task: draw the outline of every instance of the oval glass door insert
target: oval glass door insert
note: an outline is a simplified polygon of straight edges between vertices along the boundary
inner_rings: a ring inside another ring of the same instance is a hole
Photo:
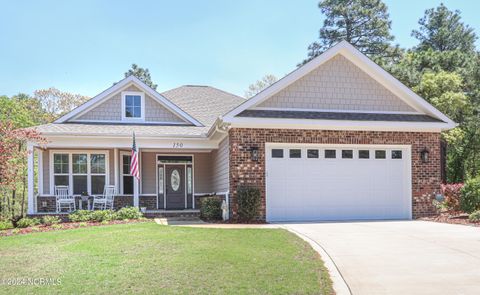
[[[171,186],[174,191],[178,191],[178,190],[180,186],[180,175],[177,169],[174,169],[171,174]]]

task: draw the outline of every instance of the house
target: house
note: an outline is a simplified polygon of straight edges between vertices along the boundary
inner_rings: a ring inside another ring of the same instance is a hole
[[[69,185],[70,194],[77,195],[84,191],[94,195],[101,193],[105,184],[116,186],[115,207],[140,206],[157,213],[166,210],[198,210],[198,200],[204,195],[215,193],[224,197],[232,215],[236,214],[237,187],[243,184],[259,187],[262,195],[262,207],[258,217],[268,221],[370,219],[409,219],[435,213],[432,201],[441,184],[441,132],[455,127],[455,123],[346,42],[341,42],[248,100],[209,86],[184,86],[161,93],[156,92],[133,76],[126,78],[54,122],[35,127],[50,142],[43,148],[29,144],[29,148],[36,153],[28,158],[29,167],[28,212],[33,214],[55,210],[54,185]],[[129,174],[130,153],[134,131],[140,159],[140,182]],[[38,166],[38,192],[34,192],[34,165]]]

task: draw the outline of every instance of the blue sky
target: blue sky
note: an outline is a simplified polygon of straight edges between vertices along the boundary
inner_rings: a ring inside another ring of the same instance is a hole
[[[2,11],[0,19],[0,95],[12,95],[20,92],[32,94],[34,90],[55,87],[65,91],[94,96],[120,79],[132,63],[149,68],[154,82],[159,85],[157,90],[162,91],[186,84],[210,85],[243,96],[247,86],[267,73],[281,77],[291,71],[306,55],[308,45],[317,38],[323,19],[316,1],[310,0],[295,1],[289,0],[234,0],[127,1],[85,0],[73,1],[27,0],[9,1],[2,2]],[[411,30],[418,27],[417,23],[425,9],[437,6],[443,1],[449,9],[459,9],[465,22],[474,28],[480,36],[480,21],[478,17],[480,1],[467,0],[438,1],[434,0],[385,0],[390,12],[392,23],[392,31],[401,47],[411,47],[417,43],[410,35]]]

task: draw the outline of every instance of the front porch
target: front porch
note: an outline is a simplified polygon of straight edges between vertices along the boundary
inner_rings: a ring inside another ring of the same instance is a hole
[[[28,215],[63,214],[56,210],[55,186],[66,185],[69,189],[69,195],[75,197],[76,209],[89,209],[89,202],[82,200],[81,195],[97,196],[102,194],[104,188],[107,184],[115,187],[114,210],[129,206],[137,207],[144,211],[146,216],[159,217],[180,213],[199,214],[199,204],[202,197],[215,194],[221,196],[228,202],[228,152],[228,140],[223,140],[217,149],[187,149],[180,151],[174,151],[170,149],[138,148],[140,176],[140,181],[130,175],[130,169],[131,151],[126,148],[95,148],[91,149],[53,148],[42,149],[38,147],[31,147],[32,152],[29,157],[29,182],[34,184],[30,191],[29,186],[29,204]],[[36,170],[37,177],[34,176]]]

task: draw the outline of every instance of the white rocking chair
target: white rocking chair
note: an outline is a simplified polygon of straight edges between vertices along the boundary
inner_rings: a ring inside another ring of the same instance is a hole
[[[115,186],[111,185],[107,185],[104,187],[104,191],[102,196],[95,196],[93,200],[92,209],[93,210],[97,209],[104,210],[113,210],[114,206],[114,204]]]
[[[76,209],[75,199],[73,196],[69,196],[69,187],[67,186],[55,186],[56,208],[56,213],[60,213],[64,207],[68,207],[68,212],[75,211]]]

